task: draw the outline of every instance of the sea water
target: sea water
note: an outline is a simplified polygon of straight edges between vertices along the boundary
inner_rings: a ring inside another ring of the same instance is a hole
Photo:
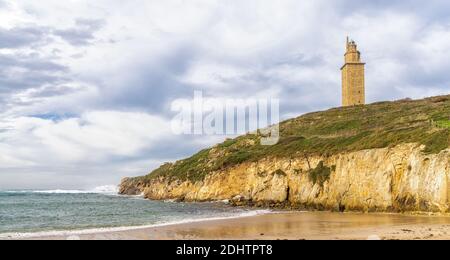
[[[172,223],[183,223],[198,220],[237,217],[245,215],[254,215],[259,213],[251,209],[236,208],[229,206],[224,203],[178,203],[167,201],[153,201],[134,196],[119,196],[116,191],[102,187],[92,191],[74,190],[51,190],[45,191],[41,190],[29,191],[0,191],[0,235],[42,232],[57,231],[71,231],[91,229],[157,225]]]

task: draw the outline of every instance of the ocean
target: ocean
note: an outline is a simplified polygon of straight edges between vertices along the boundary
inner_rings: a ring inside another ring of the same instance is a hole
[[[193,222],[202,220],[228,218],[256,215],[263,212],[256,210],[232,207],[224,203],[178,203],[167,201],[153,201],[134,196],[118,196],[115,188],[101,187],[91,191],[71,190],[0,191],[0,237],[23,236],[29,233],[40,233],[45,234],[57,231],[75,231],[95,229],[122,228],[144,226],[155,226],[167,224]]]

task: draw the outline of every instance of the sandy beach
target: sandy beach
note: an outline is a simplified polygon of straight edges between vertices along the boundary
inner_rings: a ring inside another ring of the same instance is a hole
[[[314,212],[281,212],[233,219],[215,220],[155,227],[139,228],[131,228],[127,230],[113,231],[77,232],[53,235],[46,235],[35,237],[29,237],[25,239],[52,240],[73,240],[77,239],[86,240],[210,240],[312,240],[398,240],[445,240],[450,239],[450,216],[423,216],[395,214],[368,214],[346,213]]]

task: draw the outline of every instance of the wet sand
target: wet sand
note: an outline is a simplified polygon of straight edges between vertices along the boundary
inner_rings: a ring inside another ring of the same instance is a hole
[[[107,232],[109,231],[84,234],[61,235],[40,237],[36,237],[31,239],[64,240],[69,239],[98,240],[212,240],[275,240],[279,239],[298,240],[358,240],[377,239],[390,240],[394,239],[409,240],[418,239],[422,240],[439,239],[446,240],[450,239],[450,216],[423,216],[392,214],[367,214],[345,213],[315,212],[293,212],[291,213],[277,213],[233,219],[204,221],[195,223],[181,224],[149,228],[143,228],[121,231]]]

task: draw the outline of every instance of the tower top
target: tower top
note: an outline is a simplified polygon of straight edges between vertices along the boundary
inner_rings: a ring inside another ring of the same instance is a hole
[[[346,64],[349,63],[361,63],[361,54],[358,50],[356,42],[353,40],[351,40],[347,35],[346,51],[345,56],[345,60]]]
[[[357,47],[356,41],[352,40],[347,36],[346,49],[348,54],[348,52],[358,52]]]

